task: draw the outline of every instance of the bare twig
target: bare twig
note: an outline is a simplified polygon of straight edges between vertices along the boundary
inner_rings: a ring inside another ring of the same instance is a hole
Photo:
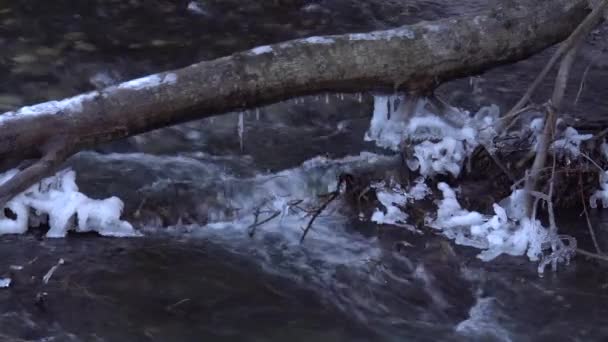
[[[273,212],[269,217],[259,222],[258,223],[259,212],[256,212],[255,217],[254,223],[248,227],[249,232],[249,236],[252,237],[254,236],[256,228],[272,220],[277,217],[281,214],[281,211],[276,210],[278,211]]]
[[[307,234],[308,233],[317,217],[326,209],[328,205],[336,199],[340,193],[339,191],[340,185],[339,183],[338,185],[338,189],[330,194],[330,195],[327,199],[319,208],[315,210],[312,216],[304,230],[299,243],[303,243],[304,240]]]
[[[587,251],[583,249],[577,248],[576,251],[576,253],[584,255],[588,257],[604,261],[608,261],[608,257],[607,255],[599,254]]]
[[[585,85],[588,72],[589,71],[592,64],[591,62],[586,68],[581,79],[580,85],[574,103],[575,107],[576,106],[578,102],[583,90]]]
[[[582,184],[582,177],[579,173],[579,185],[581,198],[581,202],[583,206],[583,210],[586,220],[587,225],[592,239],[593,244],[595,249],[598,254],[603,254],[599,246],[594,230],[589,217],[587,208],[586,204],[586,200],[584,196]]]
[[[323,204],[312,212],[312,216],[307,225],[303,230],[303,233],[299,242],[302,243],[317,217],[327,208],[329,204],[335,200],[340,194],[340,190],[344,183],[346,187],[349,184],[346,184],[347,180],[352,178],[352,175],[344,174],[340,175],[337,186],[336,185],[336,190],[330,193],[326,194],[327,198]]]

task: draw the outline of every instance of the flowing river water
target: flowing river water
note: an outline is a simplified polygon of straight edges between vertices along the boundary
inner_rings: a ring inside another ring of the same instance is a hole
[[[96,199],[116,195],[125,201],[125,217],[144,231],[145,237],[126,239],[103,238],[95,235],[71,235],[64,239],[46,239],[41,231],[0,238],[0,276],[12,277],[11,287],[0,290],[0,340],[5,341],[312,341],[601,341],[608,338],[608,276],[606,266],[578,257],[557,272],[538,277],[536,266],[523,258],[503,257],[486,264],[475,258],[476,251],[455,246],[429,231],[417,235],[399,228],[378,228],[358,221],[337,209],[319,218],[303,244],[299,243],[301,223],[278,219],[258,227],[252,237],[247,225],[223,223],[270,198],[310,198],[331,190],[339,173],[357,168],[382,169],[394,160],[363,141],[372,109],[371,95],[322,94],[163,129],[81,153],[68,162],[77,173],[80,190]],[[359,32],[480,11],[500,1],[299,0],[237,1],[98,0],[92,1],[0,1],[0,111],[47,100],[61,98],[131,78],[222,56],[251,47],[310,35]],[[547,60],[547,52],[515,65],[499,68],[477,78],[457,81],[443,86],[441,92],[451,103],[472,110],[494,102],[504,107],[516,100]],[[591,38],[574,70],[574,82],[569,92],[568,113],[592,124],[606,112],[608,98],[602,94],[608,73],[600,41],[604,27]],[[579,213],[566,213],[560,221],[563,230],[576,232],[583,247],[589,244]],[[608,222],[607,214],[597,211],[591,217],[602,242]],[[64,260],[46,283],[43,277],[60,259]],[[585,86],[575,101],[584,74]]]

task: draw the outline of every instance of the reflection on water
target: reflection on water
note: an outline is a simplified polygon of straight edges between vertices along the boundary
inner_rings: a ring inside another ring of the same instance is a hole
[[[335,161],[320,169],[297,168],[305,161],[319,155],[335,159],[373,148],[362,141],[371,110],[369,95],[322,94],[244,112],[243,149],[238,139],[238,112],[164,129],[102,147],[76,156],[68,164],[77,170],[81,190],[99,198],[115,194],[125,199],[127,217],[147,227],[145,239],[107,239],[89,235],[49,241],[38,234],[0,237],[0,277],[9,276],[14,280],[9,289],[0,289],[0,340],[53,341],[198,341],[202,340],[303,341],[404,341],[484,341],[601,340],[607,336],[608,277],[601,266],[577,257],[571,266],[539,279],[534,266],[522,259],[502,257],[487,265],[475,260],[475,251],[453,246],[429,232],[424,235],[353,222],[337,208],[332,215],[321,217],[303,245],[299,245],[299,222],[272,221],[249,237],[243,224],[204,226],[218,217],[248,219],[232,209],[248,209],[274,189],[283,194],[313,197],[329,189],[342,165]],[[486,1],[402,0],[268,1],[138,1],[98,0],[89,2],[25,0],[0,3],[0,111],[39,101],[58,98],[141,75],[217,57],[254,46],[315,34],[363,31],[476,11],[491,4]],[[547,59],[544,55],[513,66],[497,69],[477,80],[477,91],[465,80],[446,84],[441,90],[453,103],[473,109],[481,104],[513,102]],[[607,71],[593,65],[578,105],[568,112],[599,118],[608,100],[599,93]],[[60,258],[66,259],[45,285],[41,279]],[[600,234],[607,223],[599,213],[594,222]],[[575,65],[575,76],[580,77],[588,64]],[[578,224],[575,216],[562,222],[565,228]],[[395,243],[402,240],[413,246],[395,249]],[[583,246],[589,237],[579,236]]]

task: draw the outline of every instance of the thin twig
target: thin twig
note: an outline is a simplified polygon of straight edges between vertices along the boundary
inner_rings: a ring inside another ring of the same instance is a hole
[[[588,72],[589,71],[592,64],[593,63],[589,63],[589,64],[586,68],[581,79],[581,81],[574,103],[575,107],[576,106],[578,102],[583,90],[585,85]]]
[[[598,254],[591,252],[587,251],[583,249],[577,248],[576,251],[576,253],[584,255],[588,257],[604,261],[608,261],[608,255]]]
[[[255,216],[255,220],[253,224],[248,227],[249,232],[249,236],[252,237],[255,233],[256,228],[272,220],[277,217],[281,214],[281,213],[282,212],[277,210],[267,218],[259,222],[257,222],[259,213]]]
[[[583,191],[582,182],[582,177],[579,173],[579,185],[581,198],[581,202],[583,206],[583,210],[586,220],[587,224],[592,240],[594,246],[597,253],[599,254],[603,254],[599,246],[594,230],[589,217],[585,199]]]
[[[312,226],[312,225],[316,219],[327,207],[327,206],[337,198],[340,192],[339,193],[340,183],[337,190],[331,193],[327,200],[314,212],[306,227],[305,227],[299,243],[303,243],[304,240],[308,232]]]

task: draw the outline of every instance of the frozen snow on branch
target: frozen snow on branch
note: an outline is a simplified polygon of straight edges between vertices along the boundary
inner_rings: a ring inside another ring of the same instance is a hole
[[[336,41],[335,40],[330,38],[318,36],[312,36],[314,37],[310,37],[303,39],[304,42],[312,44],[332,44]]]
[[[382,31],[376,31],[368,33],[357,33],[348,35],[349,40],[355,40],[353,41],[364,40],[389,40],[395,38],[402,38],[415,39],[415,32],[411,29],[404,27],[394,29]]]
[[[174,73],[168,73],[164,74],[156,74],[143,77],[125,82],[118,85],[118,88],[121,89],[142,90],[157,87],[164,84],[175,84],[177,81],[177,75]]]
[[[48,223],[50,228],[46,237],[64,237],[70,229],[79,232],[97,231],[100,235],[122,237],[139,235],[128,222],[119,219],[123,209],[123,203],[117,196],[101,200],[92,199],[79,192],[75,180],[75,172],[70,170],[59,172],[56,176],[47,178],[34,185],[8,202],[6,206],[16,217],[7,217],[4,211],[0,212],[0,234],[18,234],[25,233],[30,226],[37,226],[43,223]],[[5,183],[17,174],[18,170],[14,169],[0,175],[0,184]]]
[[[0,124],[5,120],[9,120],[16,117],[27,116],[50,115],[60,114],[65,112],[74,113],[79,112],[83,110],[83,103],[89,101],[94,100],[99,94],[99,92],[94,91],[58,101],[50,101],[30,106],[26,106],[14,112],[8,112],[0,115]]]
[[[273,52],[273,50],[271,46],[265,45],[266,46],[261,46],[254,48],[250,50],[250,53],[254,55],[259,55]]]

